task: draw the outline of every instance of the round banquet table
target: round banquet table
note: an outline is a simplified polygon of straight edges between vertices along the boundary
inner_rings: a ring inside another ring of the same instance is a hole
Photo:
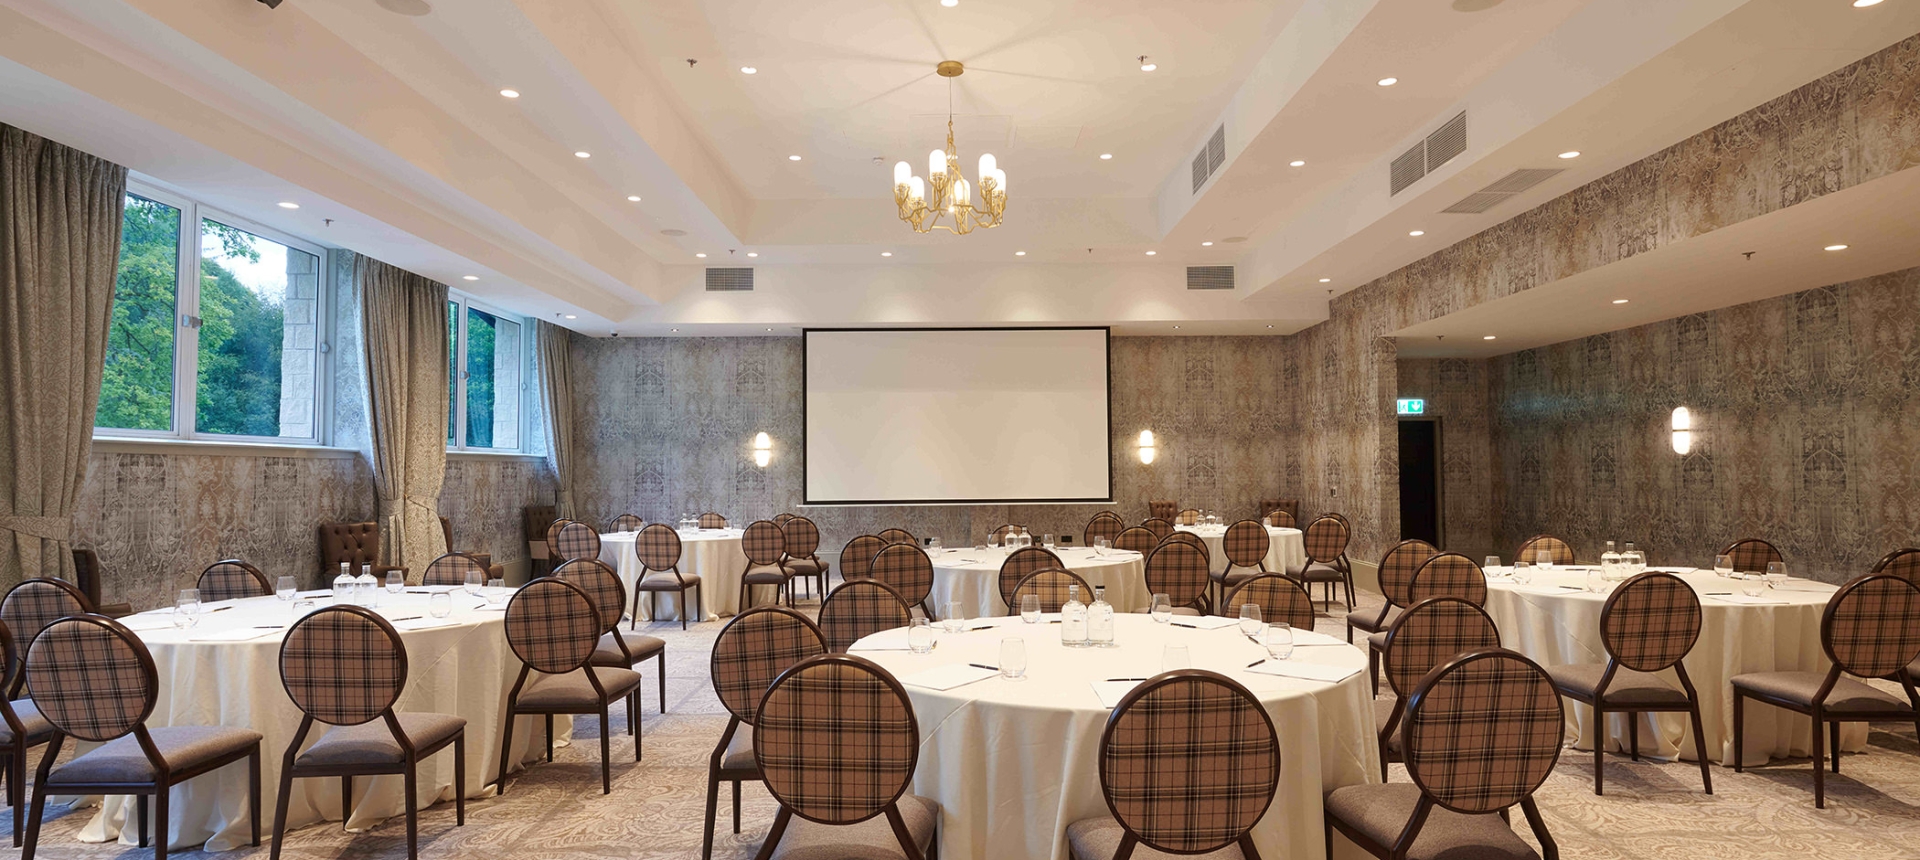
[[[1004,616],[1010,611],[1000,595],[999,574],[1002,565],[1011,552],[1003,547],[932,549],[929,554],[934,567],[934,580],[928,600],[937,617],[943,617],[949,602],[960,601],[968,618]],[[1147,609],[1151,597],[1145,585],[1144,557],[1138,553],[1122,550],[1108,550],[1099,557],[1091,547],[1056,547],[1053,551],[1067,568],[1085,579],[1090,586],[1105,586],[1107,601],[1122,613]],[[1082,602],[1092,603],[1092,595],[1082,595]]]
[[[1820,642],[1820,621],[1835,586],[1796,578],[1762,596],[1766,604],[1747,604],[1737,581],[1723,578],[1710,570],[1670,569],[1701,595],[1702,628],[1698,641],[1683,663],[1700,698],[1706,753],[1713,762],[1732,764],[1732,677],[1745,673],[1780,671],[1826,671],[1830,665]],[[1490,568],[1486,609],[1499,630],[1503,644],[1546,666],[1607,661],[1598,624],[1607,594],[1586,592],[1589,567],[1537,569],[1524,587],[1509,579],[1511,568]],[[1745,711],[1744,765],[1755,766],[1774,758],[1810,755],[1813,725],[1807,717],[1751,702]],[[1670,760],[1695,757],[1688,717],[1683,713],[1639,714],[1641,754]],[[1578,749],[1592,750],[1595,728],[1590,707],[1567,700],[1568,735]],[[1841,747],[1852,752],[1864,748],[1867,736],[1866,724],[1843,724]],[[1626,714],[1610,714],[1610,748],[1624,752],[1627,744]],[[1672,671],[1659,673],[1674,682]]]
[[[723,528],[679,532],[683,548],[678,569],[683,573],[701,576],[701,586],[687,595],[699,605],[705,621],[738,613],[740,581],[748,561],[742,548],[743,529]],[[601,561],[613,567],[626,587],[631,609],[633,588],[643,569],[634,550],[637,532],[601,534]],[[659,593],[660,620],[679,618],[678,595],[672,592]],[[639,603],[638,620],[650,620],[650,600],[644,594]]]
[[[1300,529],[1266,526],[1270,541],[1270,548],[1264,563],[1268,571],[1278,573],[1296,573],[1304,569],[1307,563],[1304,547],[1303,533]],[[1197,535],[1206,543],[1212,572],[1219,573],[1226,571],[1227,559],[1223,549],[1223,539],[1228,526],[1202,525],[1177,525],[1176,530]]]
[[[303,717],[282,687],[278,661],[284,630],[260,629],[261,635],[241,641],[194,641],[226,633],[244,635],[256,626],[290,624],[292,604],[262,597],[205,604],[200,624],[186,631],[171,626],[172,608],[121,618],[144,641],[158,668],[158,698],[148,726],[223,725],[261,731],[262,821],[271,825],[283,755]],[[477,610],[483,599],[456,591],[448,625],[407,630],[412,624],[431,623],[427,593],[389,594],[382,590],[376,611],[389,619],[423,616],[416,622],[398,622],[408,655],[409,678],[395,710],[452,714],[466,718],[466,797],[473,799],[491,795],[490,783],[499,766],[499,741],[505,697],[522,666],[504,637],[504,611]],[[246,846],[250,839],[247,768],[234,764],[173,787],[166,829],[176,850],[205,844],[209,852]],[[404,812],[403,776],[356,777],[354,804],[347,828],[359,831]],[[288,809],[288,829],[338,818],[340,803],[338,778],[295,779]],[[131,796],[108,796],[79,833],[80,841],[138,844]],[[454,760],[452,747],[419,763],[417,790],[419,807],[453,799]],[[517,720],[512,761],[531,762],[544,752],[542,719]],[[570,736],[570,721],[561,720],[555,735]],[[321,737],[326,724],[316,723],[308,743]],[[325,596],[310,599],[320,608],[331,604]]]
[[[1089,683],[1116,677],[1156,675],[1167,643],[1189,645],[1192,667],[1218,671],[1247,686],[1265,706],[1279,734],[1281,772],[1274,803],[1251,834],[1263,857],[1304,859],[1324,857],[1322,796],[1336,787],[1377,781],[1379,765],[1364,653],[1343,643],[1296,648],[1291,660],[1339,667],[1354,673],[1332,683],[1251,673],[1245,667],[1266,652],[1232,626],[1207,631],[1154,623],[1148,615],[1117,615],[1116,648],[1062,648],[1056,624],[1027,625],[1015,616],[992,627],[958,634],[939,633],[939,645],[928,655],[874,648],[902,647],[902,630],[885,631],[857,642],[851,651],[884,667],[902,680],[918,719],[921,742],[912,791],[940,803],[939,854],[948,860],[1068,859],[1065,828],[1077,820],[1108,815],[1098,773],[1099,744],[1110,714]],[[981,663],[998,666],[1001,640],[1012,635],[1025,640],[1029,667],[1024,680],[1013,681],[997,676],[941,692],[913,684],[913,674],[937,667]]]

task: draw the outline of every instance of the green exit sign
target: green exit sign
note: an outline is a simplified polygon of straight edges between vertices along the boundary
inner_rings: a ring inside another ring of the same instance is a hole
[[[1402,415],[1422,415],[1425,411],[1426,403],[1424,399],[1411,398],[1411,399],[1397,399],[1397,414]]]

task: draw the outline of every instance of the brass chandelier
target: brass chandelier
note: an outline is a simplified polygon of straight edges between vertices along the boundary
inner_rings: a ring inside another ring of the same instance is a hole
[[[997,227],[1001,224],[1006,204],[1006,173],[999,169],[993,154],[982,154],[979,160],[979,207],[974,206],[971,183],[962,175],[953,133],[952,79],[965,72],[960,62],[950,60],[939,63],[935,71],[949,80],[949,122],[945,149],[930,151],[927,178],[912,175],[912,165],[905,161],[898,162],[894,169],[894,193],[900,219],[908,223],[915,232],[926,233],[939,229],[964,236],[976,229]]]

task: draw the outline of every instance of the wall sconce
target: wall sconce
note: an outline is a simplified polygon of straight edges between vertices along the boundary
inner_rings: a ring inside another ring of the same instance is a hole
[[[757,433],[752,442],[754,461],[758,467],[764,468],[770,464],[772,443],[768,434],[763,431]]]
[[[1681,406],[1673,410],[1670,424],[1672,433],[1671,440],[1672,450],[1679,455],[1685,455],[1690,452],[1693,439],[1691,414],[1687,407]]]
[[[1156,455],[1156,446],[1154,434],[1151,430],[1142,430],[1138,437],[1138,455],[1142,464],[1149,465],[1154,462]]]

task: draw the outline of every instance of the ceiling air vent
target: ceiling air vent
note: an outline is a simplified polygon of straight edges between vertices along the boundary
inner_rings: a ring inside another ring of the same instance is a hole
[[[1480,214],[1562,172],[1562,169],[1519,169],[1441,211],[1452,214]]]
[[[1448,161],[1464,152],[1466,148],[1466,113],[1462,111],[1394,160],[1390,167],[1390,196],[1396,195]]]
[[[711,267],[706,269],[706,291],[752,291],[754,283],[754,268],[727,268]]]
[[[1396,195],[1425,175],[1425,146],[1423,141],[1393,160],[1390,167],[1390,195]]]
[[[1192,163],[1192,192],[1197,194],[1213,174],[1225,163],[1225,146],[1224,123],[1211,136],[1200,152],[1196,154]]]
[[[1192,191],[1197,194],[1210,176],[1211,170],[1208,160],[1207,154],[1204,150],[1196,155],[1192,165]]]
[[[1235,285],[1234,266],[1196,266],[1187,268],[1187,289],[1192,290],[1233,290]]]

